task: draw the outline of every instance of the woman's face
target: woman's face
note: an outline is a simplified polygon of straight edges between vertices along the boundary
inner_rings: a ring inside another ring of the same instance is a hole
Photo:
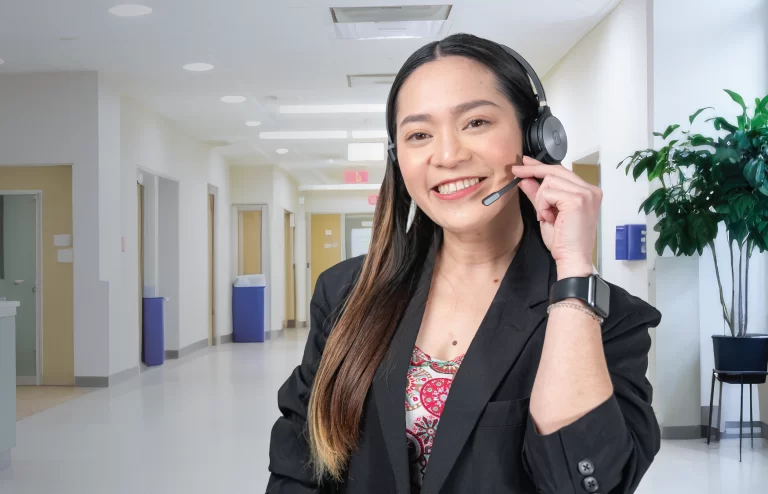
[[[407,190],[416,203],[435,223],[454,233],[465,233],[480,229],[488,225],[510,200],[517,198],[517,192],[506,194],[490,208],[481,203],[483,198],[507,185],[514,178],[508,167],[520,161],[522,156],[522,135],[514,107],[498,89],[495,75],[483,65],[467,58],[450,56],[425,64],[413,72],[399,91],[396,119],[398,160]]]

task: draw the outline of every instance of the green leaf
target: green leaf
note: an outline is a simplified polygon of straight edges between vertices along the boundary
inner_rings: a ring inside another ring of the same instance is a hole
[[[635,181],[644,173],[651,164],[655,162],[655,159],[653,155],[650,155],[645,157],[635,164],[633,171],[633,177]]]
[[[767,113],[761,114],[752,119],[751,129],[756,130],[766,126],[768,122],[768,111]]]
[[[764,115],[768,115],[768,95],[767,95],[761,100],[758,101],[756,105],[756,113],[759,113]]]
[[[669,136],[673,132],[678,128],[681,126],[677,124],[673,124],[673,125],[668,126],[664,133],[663,133],[662,137],[666,140]]]
[[[727,89],[724,89],[725,92],[728,93],[731,98],[735,102],[741,106],[743,111],[746,112],[746,105],[742,96],[735,92]]]
[[[699,134],[689,136],[689,141],[693,146],[714,145],[714,140],[710,137],[703,136]]]
[[[699,114],[704,111],[708,109],[715,109],[712,107],[706,107],[698,110],[693,114],[689,116],[689,123],[693,124],[694,121]]]
[[[715,117],[717,118],[708,119],[707,122],[714,121],[714,126],[716,130],[722,130],[724,129],[730,132],[735,132],[739,128],[728,122],[725,118],[721,117]]]

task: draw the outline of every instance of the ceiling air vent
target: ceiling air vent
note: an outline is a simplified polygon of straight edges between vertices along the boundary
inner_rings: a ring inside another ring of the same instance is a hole
[[[359,75],[347,75],[348,87],[352,88],[367,87],[389,87],[393,84],[396,74],[363,74]]]
[[[365,7],[343,7],[331,8],[331,13],[334,23],[395,22],[424,21],[444,21],[448,19],[452,5],[414,5],[409,6]]]
[[[333,20],[334,31],[337,39],[351,40],[393,39],[402,38],[435,38],[442,37],[449,27],[448,19],[452,5],[436,5],[432,6],[360,7],[353,7],[331,8],[330,12]]]

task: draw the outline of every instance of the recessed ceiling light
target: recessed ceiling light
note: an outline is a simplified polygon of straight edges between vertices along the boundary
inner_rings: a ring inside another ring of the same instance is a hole
[[[113,7],[109,9],[109,13],[116,16],[123,17],[133,17],[142,16],[150,14],[153,10],[152,8],[147,6],[135,4],[124,4]]]
[[[2,59],[0,59],[0,65],[4,64],[4,60]]]
[[[309,114],[332,113],[386,113],[386,104],[341,104],[339,105],[283,105],[279,107],[279,113],[284,114]]]
[[[246,101],[246,97],[242,96],[236,96],[232,95],[234,96],[225,96],[219,99],[223,102],[226,103],[241,103]]]
[[[387,130],[359,130],[351,132],[352,138],[357,139],[384,139],[388,137]]]
[[[392,22],[415,21],[444,21],[448,19],[452,9],[452,5],[413,5],[411,6],[360,7],[338,7],[330,9],[332,17],[334,23],[359,23],[368,22],[373,23]]]
[[[281,154],[285,154],[289,152],[289,150],[284,148],[281,148],[276,150],[277,153],[283,155]]]
[[[246,121],[245,124],[246,126],[253,127],[257,127],[261,125],[262,123],[263,122],[253,120],[255,121]]]
[[[211,70],[215,67],[213,65],[206,63],[192,63],[182,66],[186,70],[196,72],[202,72]]]
[[[348,145],[348,160],[353,162],[360,161],[379,161],[385,159],[384,144],[382,143],[357,143]]]
[[[283,140],[306,139],[347,139],[348,135],[347,131],[279,131],[275,132],[260,132],[260,138],[264,139]]]

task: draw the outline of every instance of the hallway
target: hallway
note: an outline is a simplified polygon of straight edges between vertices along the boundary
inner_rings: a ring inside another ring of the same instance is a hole
[[[223,345],[145,372],[140,377],[115,387],[96,391],[18,422],[18,445],[13,451],[13,463],[10,469],[0,473],[0,493],[25,494],[121,494],[210,493],[247,494],[263,492],[267,480],[268,448],[270,429],[277,416],[276,394],[279,387],[301,358],[308,330],[286,330],[285,337],[261,344]],[[768,482],[768,443],[757,439],[754,451],[745,440],[743,464],[738,464],[738,441],[731,439],[722,447],[715,445],[708,449],[703,440],[666,442],[637,493],[725,493],[754,494],[763,493]]]

